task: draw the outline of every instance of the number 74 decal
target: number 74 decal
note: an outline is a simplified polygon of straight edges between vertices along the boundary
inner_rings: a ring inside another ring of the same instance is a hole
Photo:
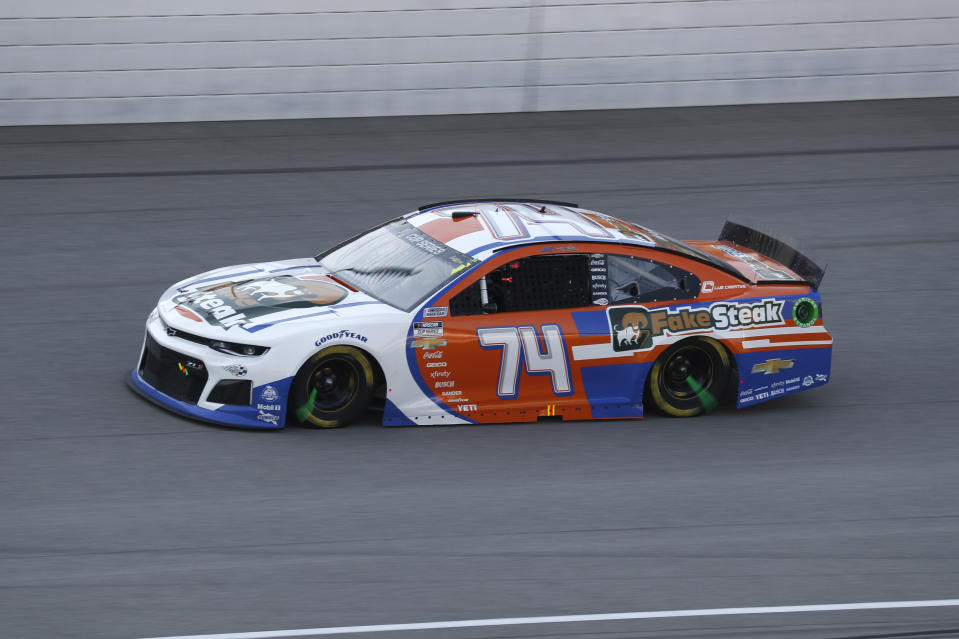
[[[481,328],[476,331],[480,345],[485,348],[500,348],[502,351],[497,391],[499,398],[517,398],[520,367],[521,361],[525,362],[525,371],[531,375],[550,374],[553,391],[556,395],[567,395],[572,393],[564,340],[559,326],[554,324],[540,326],[546,350],[541,350],[534,326]]]

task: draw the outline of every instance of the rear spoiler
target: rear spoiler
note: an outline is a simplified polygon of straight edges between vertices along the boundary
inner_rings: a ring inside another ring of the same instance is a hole
[[[790,246],[770,236],[751,228],[742,225],[727,221],[720,234],[719,241],[727,241],[754,251],[785,266],[794,272],[811,285],[814,290],[819,288],[825,269],[817,265],[809,258]]]

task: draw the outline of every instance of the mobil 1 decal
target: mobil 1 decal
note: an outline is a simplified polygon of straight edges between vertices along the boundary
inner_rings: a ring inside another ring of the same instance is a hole
[[[745,303],[737,302],[729,303],[721,302],[695,309],[689,307],[649,309],[642,306],[615,307],[607,309],[613,348],[616,352],[651,349],[659,337],[698,331],[735,329],[783,323],[782,311],[784,302],[776,299],[765,299],[758,302]]]

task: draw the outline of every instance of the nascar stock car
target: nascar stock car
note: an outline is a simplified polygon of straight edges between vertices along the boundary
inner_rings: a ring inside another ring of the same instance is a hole
[[[139,394],[181,415],[230,426],[280,428],[288,423],[337,428],[354,420],[370,407],[381,407],[383,426],[537,421],[541,416],[569,419],[640,418],[649,404],[671,416],[691,416],[712,410],[724,395],[733,395],[739,408],[825,384],[830,374],[832,338],[823,325],[819,286],[824,271],[801,253],[755,229],[727,222],[717,241],[678,241],[633,223],[567,203],[538,200],[481,200],[434,203],[370,230],[315,257],[227,267],[186,279],[167,290],[149,316],[139,362],[128,381]]]

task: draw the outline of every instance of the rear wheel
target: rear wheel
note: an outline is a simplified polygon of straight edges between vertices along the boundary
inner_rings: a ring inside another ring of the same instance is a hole
[[[308,427],[333,428],[344,426],[359,417],[367,408],[374,383],[373,369],[368,358],[357,349],[346,346],[332,346],[317,353],[301,368],[294,379],[291,389],[291,409],[298,423]]]
[[[709,338],[692,338],[672,345],[662,353],[651,368],[647,385],[647,394],[657,408],[666,414],[679,417],[695,416],[715,409],[728,383],[731,367],[729,355],[721,343]]]

